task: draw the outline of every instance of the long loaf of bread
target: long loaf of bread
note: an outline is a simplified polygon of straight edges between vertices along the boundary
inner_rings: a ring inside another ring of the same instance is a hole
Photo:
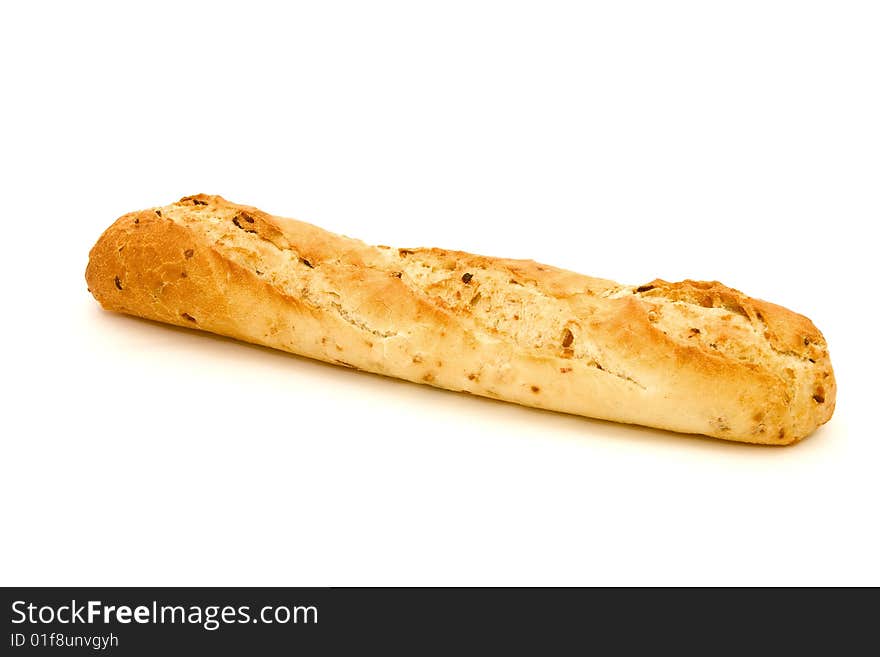
[[[623,285],[528,261],[493,258],[442,249],[376,247],[291,219],[281,218],[213,196],[196,194],[171,205],[125,214],[106,230],[91,251],[86,276],[89,289],[105,309],[199,329],[349,367],[545,409],[750,443],[791,444],[830,419],[835,405],[836,385],[824,338],[808,318],[714,282],[656,280],[640,286]]]

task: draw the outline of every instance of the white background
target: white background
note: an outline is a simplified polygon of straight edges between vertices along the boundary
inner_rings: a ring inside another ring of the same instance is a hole
[[[876,222],[880,214],[880,24],[876,2],[419,3],[206,4],[5,3],[0,11],[3,346],[0,583],[9,585],[722,584],[880,584],[878,560],[877,302]],[[629,283],[686,278],[714,279],[809,315],[829,341],[840,390],[835,418],[805,442],[790,448],[751,447],[538,411],[358,373],[219,338],[104,313],[87,292],[83,274],[90,245],[118,215],[199,192],[212,193],[377,243],[439,246],[540,261]]]

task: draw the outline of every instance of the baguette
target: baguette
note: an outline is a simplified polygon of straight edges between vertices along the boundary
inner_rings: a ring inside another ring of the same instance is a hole
[[[636,287],[590,277],[526,260],[500,259],[441,249],[374,246],[291,219],[281,218],[213,196],[196,194],[171,205],[125,214],[106,230],[91,251],[86,276],[89,290],[105,309],[223,335],[340,365],[544,409],[743,442],[781,445],[796,442],[830,419],[835,405],[836,384],[824,338],[808,318],[714,282],[656,280]]]

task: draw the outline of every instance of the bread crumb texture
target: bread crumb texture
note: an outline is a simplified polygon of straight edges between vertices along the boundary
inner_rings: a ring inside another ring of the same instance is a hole
[[[627,286],[529,261],[487,257],[445,249],[371,246],[300,221],[269,215],[255,208],[200,194],[167,206],[125,214],[108,228],[91,251],[86,276],[89,289],[105,309],[219,334],[358,369],[551,410],[744,442],[783,445],[799,440],[830,419],[835,406],[836,386],[825,340],[808,318],[714,282],[656,280],[640,286]]]

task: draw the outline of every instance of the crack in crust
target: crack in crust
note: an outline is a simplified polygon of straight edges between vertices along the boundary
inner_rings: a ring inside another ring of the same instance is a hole
[[[353,326],[381,338],[388,338],[395,337],[400,334],[396,331],[381,331],[370,326],[366,323],[353,317],[339,302],[331,302],[330,307],[334,309],[341,318]]]

